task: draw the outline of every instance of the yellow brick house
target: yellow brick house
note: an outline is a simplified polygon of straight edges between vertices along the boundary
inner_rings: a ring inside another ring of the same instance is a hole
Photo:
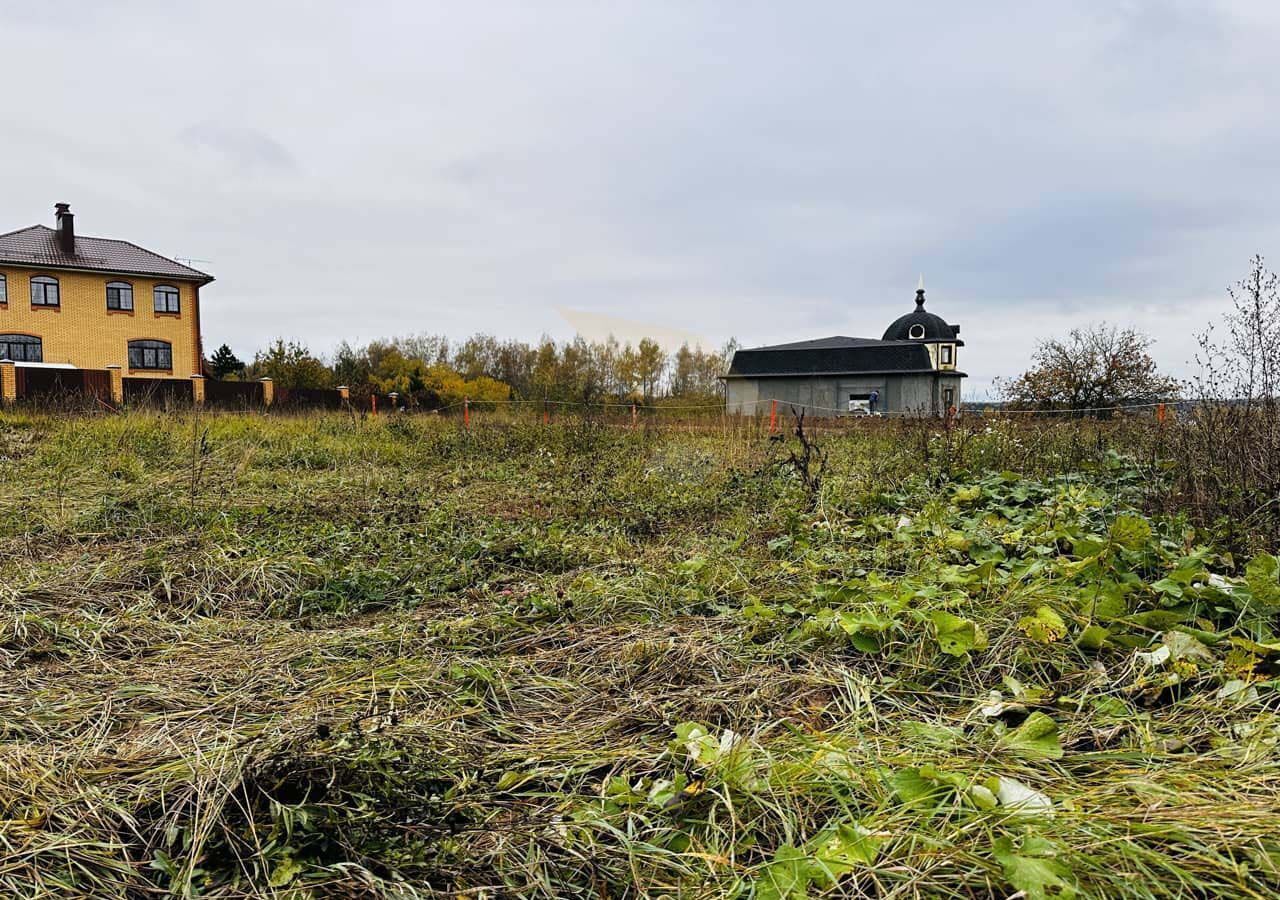
[[[0,235],[0,361],[10,360],[17,366],[116,370],[124,378],[188,379],[204,374],[200,324],[200,289],[214,279],[209,275],[124,240],[77,236],[69,205],[55,205],[56,228],[35,225]]]

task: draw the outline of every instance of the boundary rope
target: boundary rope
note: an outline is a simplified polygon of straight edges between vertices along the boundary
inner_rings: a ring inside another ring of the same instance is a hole
[[[847,416],[849,410],[813,404],[806,404],[779,398],[762,398],[736,403],[735,413],[728,412],[728,402],[684,405],[605,402],[595,403],[547,399],[459,400],[434,410],[438,413],[469,406],[474,410],[504,406],[534,406],[579,409],[602,409],[635,410],[646,414],[679,411],[720,410],[727,416],[775,403],[781,408],[788,409],[793,408],[807,412],[829,412]],[[1181,401],[1156,401],[1140,403],[1079,408],[1043,409],[1013,409],[998,407],[982,407],[966,410],[962,406],[957,412],[981,415],[989,413],[996,415],[1076,415],[1084,413],[1128,411],[1178,406]],[[912,417],[921,413],[910,411],[886,411],[872,414],[873,417]]]

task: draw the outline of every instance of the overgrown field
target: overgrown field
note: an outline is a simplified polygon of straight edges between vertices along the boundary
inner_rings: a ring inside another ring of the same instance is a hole
[[[1280,645],[1276,548],[1227,551],[1183,519],[1144,515],[1162,467],[1098,435],[991,427],[958,444],[880,423],[823,439],[829,459],[814,493],[785,458],[797,445],[745,433],[632,430],[579,423],[474,428],[423,419],[108,416],[59,419],[0,415],[0,896],[423,897],[1269,897],[1280,891]]]

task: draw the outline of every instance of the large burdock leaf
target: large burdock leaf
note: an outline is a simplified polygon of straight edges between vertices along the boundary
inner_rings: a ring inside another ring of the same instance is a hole
[[[804,852],[789,844],[784,844],[777,849],[773,858],[765,869],[757,884],[755,896],[758,900],[799,900],[808,896],[809,873],[810,861]]]
[[[1141,517],[1129,515],[1123,515],[1116,518],[1110,527],[1110,536],[1113,543],[1127,550],[1137,550],[1145,547],[1150,540],[1152,535],[1151,527],[1147,521]]]
[[[1263,553],[1256,556],[1246,565],[1245,580],[1256,606],[1265,609],[1272,609],[1280,607],[1280,560],[1277,556]]]
[[[906,805],[916,808],[932,808],[951,791],[949,786],[943,785],[932,779],[922,776],[918,768],[908,768],[896,772],[890,780],[893,789],[899,800]]]
[[[890,783],[899,800],[905,805],[920,810],[930,810],[936,808],[940,803],[953,797],[957,791],[965,788],[969,780],[962,775],[942,771],[931,765],[925,765],[920,767],[905,768],[894,773],[890,779]]]
[[[710,734],[707,726],[697,722],[683,722],[674,727],[676,738],[672,743],[672,748],[681,747],[687,752],[690,763],[699,767],[705,767],[714,763],[720,755],[720,742]]]
[[[998,748],[1020,756],[1029,758],[1060,759],[1064,755],[1059,740],[1057,723],[1050,716],[1038,711],[1033,713],[1016,728],[1005,733],[996,744]]]
[[[871,605],[865,605],[857,611],[843,611],[836,614],[835,622],[849,637],[851,645],[862,651],[874,653],[880,650],[880,635],[897,624],[893,618],[878,614]]]
[[[729,786],[749,791],[758,789],[763,786],[763,779],[757,776],[757,755],[750,744],[732,730],[724,729],[717,738],[710,733],[705,725],[695,722],[684,722],[675,727],[676,738],[668,746],[673,753],[678,753],[681,748],[688,754],[689,763],[696,769],[702,771],[714,771]]]
[[[993,856],[1001,865],[1006,881],[1029,900],[1048,900],[1053,897],[1068,900],[1075,897],[1077,892],[1068,867],[1058,859],[1058,848],[1052,842],[1034,835],[1027,835],[1019,848],[1009,836],[998,838],[993,844]]]
[[[268,883],[272,887],[284,887],[291,883],[304,870],[304,865],[290,856],[285,856],[275,864]]]
[[[815,880],[833,884],[843,875],[861,867],[870,866],[876,862],[881,846],[889,837],[889,833],[873,831],[856,822],[846,822],[827,827],[810,841],[806,848],[813,858],[814,864],[812,870]]]
[[[936,639],[942,651],[950,655],[960,657],[976,649],[984,649],[987,645],[987,636],[983,629],[971,621],[940,610],[936,610],[930,613],[930,619],[934,627]]]
[[[991,780],[995,782],[993,790],[1001,807],[1018,816],[1028,818],[1053,818],[1053,804],[1050,798],[1043,793],[1035,790],[1015,779],[1003,776]]]
[[[1018,624],[1019,629],[1032,640],[1044,644],[1051,644],[1061,639],[1066,633],[1066,626],[1062,618],[1054,610],[1047,606],[1039,606],[1034,615],[1023,617]]]
[[[1093,624],[1082,630],[1076,639],[1076,644],[1083,649],[1093,651],[1100,650],[1109,637],[1109,630],[1099,625]]]
[[[1162,636],[1163,642],[1149,652],[1138,652],[1133,656],[1138,663],[1150,668],[1161,668],[1169,664],[1180,664],[1180,674],[1190,675],[1195,673],[1202,664],[1211,665],[1214,661],[1213,655],[1196,637],[1177,631],[1166,631]]]
[[[830,824],[800,849],[788,843],[780,846],[757,881],[755,896],[758,900],[803,900],[809,896],[808,889],[812,883],[835,887],[840,877],[858,868],[875,864],[881,844],[890,836],[887,832],[875,832],[855,822]]]

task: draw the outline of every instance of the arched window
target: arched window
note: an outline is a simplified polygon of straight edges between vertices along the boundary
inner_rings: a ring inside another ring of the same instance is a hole
[[[133,302],[133,287],[129,282],[114,281],[106,283],[106,306],[108,310],[132,311],[134,307]]]
[[[42,338],[24,334],[0,334],[0,359],[11,360],[15,362],[42,362]]]
[[[30,288],[32,306],[56,307],[60,306],[59,284],[56,278],[48,276],[36,276],[31,278]]]
[[[7,303],[7,280],[4,274],[0,273],[0,304]]]
[[[180,309],[178,288],[166,285],[157,285],[154,289],[154,311],[158,313],[179,313]]]
[[[172,370],[172,349],[170,343],[156,340],[134,340],[128,342],[129,369]]]

